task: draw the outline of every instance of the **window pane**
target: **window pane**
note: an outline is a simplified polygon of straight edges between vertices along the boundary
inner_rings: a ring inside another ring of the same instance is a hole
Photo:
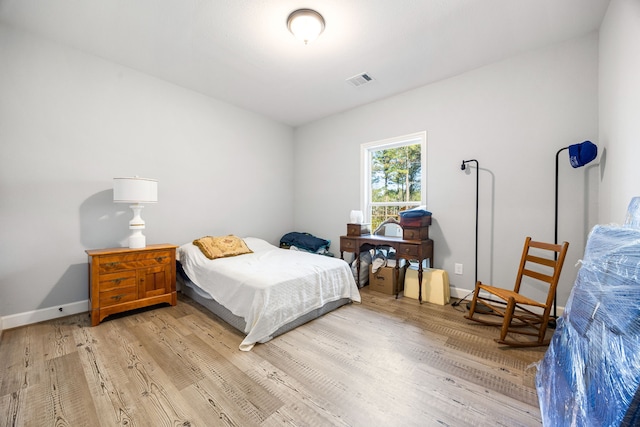
[[[420,201],[421,197],[421,148],[420,144],[371,151],[371,194],[370,199],[373,203],[380,202],[401,202]]]
[[[372,229],[376,228],[381,222],[391,217],[399,219],[398,212],[419,205],[421,201],[422,187],[421,144],[412,144],[371,151],[370,162],[370,192]]]

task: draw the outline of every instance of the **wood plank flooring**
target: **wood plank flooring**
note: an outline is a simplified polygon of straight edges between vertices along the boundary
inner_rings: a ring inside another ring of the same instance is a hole
[[[542,358],[547,347],[523,349],[503,348],[493,341],[499,330],[464,320],[464,307],[440,306],[373,292],[366,287],[361,290],[363,303],[347,305],[244,353],[237,349],[243,336],[182,294],[176,307],[165,306],[112,317],[92,328],[86,313],[4,331],[0,343],[0,426],[332,426],[541,426],[541,419],[535,387],[535,363]]]

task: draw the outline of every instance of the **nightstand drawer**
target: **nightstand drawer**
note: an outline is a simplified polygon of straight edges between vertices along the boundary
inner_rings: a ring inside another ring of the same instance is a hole
[[[173,258],[172,254],[168,251],[156,251],[154,252],[147,252],[135,253],[123,255],[105,256],[100,259],[99,273],[101,274],[114,272],[124,270],[126,270],[170,264]]]
[[[347,224],[347,235],[351,236],[355,236],[366,235],[371,234],[371,225],[369,224]]]
[[[108,291],[114,289],[128,287],[137,285],[136,280],[136,271],[134,270],[120,272],[107,274],[103,274],[99,276],[99,291],[102,292]]]
[[[340,244],[340,250],[343,251],[356,253],[357,239],[352,239],[341,237]]]
[[[403,240],[425,240],[429,238],[429,227],[417,227],[413,228],[405,227],[403,230]]]
[[[398,254],[399,256],[410,257],[408,256],[418,257],[419,253],[419,248],[417,245],[401,244],[399,245]]]
[[[103,292],[100,292],[99,300],[101,308],[112,305],[136,300],[138,297],[137,287],[134,283],[134,285],[126,287],[117,288]]]

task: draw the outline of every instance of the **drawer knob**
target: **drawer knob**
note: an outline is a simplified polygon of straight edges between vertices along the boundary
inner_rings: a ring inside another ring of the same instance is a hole
[[[160,257],[156,257],[155,260],[159,263],[161,263],[163,260],[164,258],[165,260],[166,256],[158,256]]]
[[[107,263],[106,266],[108,268],[114,268],[119,265],[119,262],[109,262],[111,263]]]
[[[116,278],[118,279],[113,279],[112,282],[117,285],[121,283],[123,279],[121,278]]]
[[[111,298],[117,301],[121,300],[125,295],[126,294],[120,294],[118,295],[112,296]]]

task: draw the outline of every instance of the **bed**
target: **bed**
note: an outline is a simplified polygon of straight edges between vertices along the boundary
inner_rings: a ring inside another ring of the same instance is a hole
[[[256,343],[264,343],[281,334],[350,302],[361,302],[360,295],[349,265],[343,260],[301,251],[281,249],[259,238],[248,237],[241,239],[251,253],[209,259],[195,243],[188,243],[179,247],[177,253],[181,291],[188,296],[246,335],[238,348],[243,351],[250,351]]]

